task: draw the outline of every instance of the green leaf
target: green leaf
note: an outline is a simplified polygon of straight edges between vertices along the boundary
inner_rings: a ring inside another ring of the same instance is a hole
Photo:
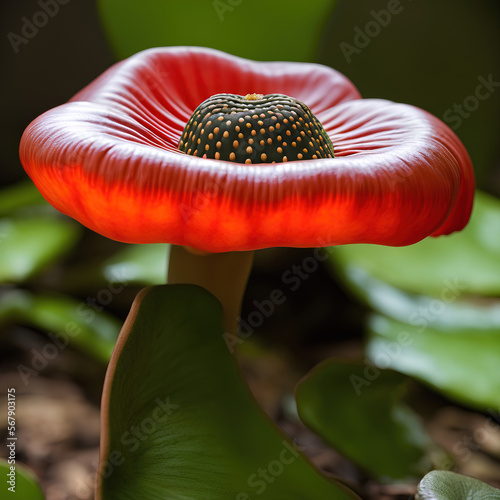
[[[49,206],[34,184],[30,181],[16,184],[1,190],[0,195],[0,216],[8,215],[27,208],[35,206],[39,209],[39,205]]]
[[[50,338],[60,349],[64,349],[67,345],[81,349],[105,363],[109,361],[117,337],[120,329],[120,324],[117,319],[103,311],[103,306],[96,302],[78,301],[72,298],[60,296],[37,295],[21,290],[13,290],[4,294],[0,303],[0,324],[15,322],[31,325],[47,332]]]
[[[401,400],[406,391],[407,378],[393,371],[382,371],[372,366],[332,359],[324,362],[312,370],[297,386],[296,397],[300,419],[326,442],[364,469],[372,476],[385,480],[395,480],[421,476],[429,467],[425,455],[429,441],[418,418]]]
[[[169,245],[161,244],[142,244],[138,245],[129,245],[105,262],[103,269],[103,273],[106,280],[111,281],[115,280],[117,276],[120,277],[120,281],[128,284],[151,285],[164,284],[166,281],[168,265]]]
[[[9,464],[6,460],[0,458],[0,474],[2,478],[2,491],[7,491],[3,494],[5,498],[10,498],[9,494],[17,500],[44,500],[45,498],[43,493],[38,483],[35,475],[26,467],[22,465],[17,461],[13,464]],[[14,467],[15,486],[11,485],[10,481],[11,467]],[[13,486],[15,490],[8,490],[8,488],[12,488]]]
[[[369,340],[367,346],[368,357],[375,365],[395,370],[418,379],[460,402],[481,409],[486,409],[498,406],[498,394],[500,394],[500,379],[498,375],[498,354],[500,350],[500,328],[484,330],[470,327],[461,329],[455,328],[449,331],[430,327],[424,315],[415,326],[403,323],[378,315],[373,315],[369,323]]]
[[[366,245],[340,247],[333,250],[332,262],[350,288],[364,301],[377,311],[388,317],[374,316],[370,324],[371,337],[368,346],[369,356],[375,364],[392,368],[427,383],[455,400],[484,409],[495,403],[500,386],[497,375],[498,356],[494,354],[500,350],[500,301],[475,297],[475,294],[494,295],[500,293],[500,234],[491,228],[500,227],[500,201],[478,191],[473,215],[468,226],[460,233],[435,239],[429,238],[411,247],[395,248]]]
[[[331,0],[309,0],[306,6],[301,0],[254,0],[250,1],[236,0],[187,0],[182,3],[174,3],[161,0],[99,0],[101,18],[117,56],[124,58],[146,48],[177,45],[204,46],[219,49],[232,54],[258,60],[277,60],[308,61],[313,57],[322,27],[335,2]]]
[[[64,255],[77,241],[81,233],[81,227],[68,220],[52,216],[35,216],[27,218],[0,218],[0,282],[22,282],[30,278]]]
[[[443,287],[439,298],[435,298],[424,295],[411,294],[373,277],[360,267],[347,266],[340,271],[344,280],[352,291],[363,301],[376,311],[397,321],[418,326],[424,322],[439,330],[448,330],[468,328],[485,330],[490,329],[500,329],[500,301],[489,299],[473,298],[466,296],[460,297],[466,287],[457,280],[449,281]]]
[[[448,471],[432,471],[423,478],[419,485],[417,494],[415,500],[500,500],[500,490],[493,487],[479,480]]]
[[[429,111],[453,127],[470,153],[476,171],[484,180],[486,171],[495,165],[498,152],[498,131],[500,127],[500,93],[498,89],[500,61],[496,47],[500,46],[500,11],[497,3],[486,0],[471,2],[467,0],[421,0],[417,1],[403,0],[339,0],[323,34],[319,62],[330,65],[349,76],[364,97],[382,98],[412,104]],[[492,79],[495,84],[481,82]]]
[[[440,298],[445,290],[452,286],[459,287],[459,295],[481,294],[491,296],[500,294],[500,230],[500,201],[477,190],[473,213],[470,222],[462,232],[436,238],[428,238],[416,244],[405,247],[388,247],[377,245],[348,245],[336,247],[332,253],[333,263],[340,267],[342,275],[349,281],[356,281],[356,274],[359,268],[373,277],[406,291]]]
[[[322,476],[259,408],[242,379],[235,361],[229,353],[223,334],[221,307],[214,297],[202,288],[191,285],[167,285],[143,290],[139,295],[123,328],[108,369],[103,398],[103,420],[100,467],[98,475],[102,483],[98,488],[97,498],[105,500],[150,499],[219,500],[249,500],[257,497],[263,500],[350,499],[358,497],[341,485]]]

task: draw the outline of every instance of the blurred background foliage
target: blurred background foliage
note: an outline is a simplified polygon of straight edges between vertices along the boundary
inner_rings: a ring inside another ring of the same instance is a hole
[[[474,433],[488,422],[499,422],[500,368],[500,88],[490,85],[487,99],[474,101],[477,87],[487,81],[500,82],[500,5],[494,0],[400,0],[277,1],[272,3],[246,0],[194,1],[70,0],[16,52],[6,36],[0,48],[5,77],[0,80],[3,119],[0,124],[2,134],[0,212],[0,325],[2,380],[11,380],[20,365],[33,366],[33,350],[39,350],[70,325],[79,334],[66,335],[69,344],[32,377],[75,383],[94,406],[98,403],[105,367],[124,318],[139,288],[165,282],[168,249],[167,245],[126,245],[103,238],[51,209],[24,174],[18,158],[19,138],[30,121],[46,110],[64,102],[118,59],[149,46],[188,44],[210,46],[252,59],[313,61],[332,66],[350,77],[364,95],[414,104],[447,121],[468,148],[475,166],[478,188],[473,217],[463,232],[401,248],[362,245],[339,247],[293,291],[285,285],[284,274],[314,255],[309,250],[277,249],[259,252],[241,315],[245,320],[274,289],[284,290],[286,301],[252,330],[252,337],[239,348],[243,371],[261,405],[286,431],[300,435],[305,432],[290,394],[299,378],[318,362],[333,356],[325,373],[313,372],[299,387],[306,404],[298,402],[306,424],[351,461],[319,464],[326,470],[341,472],[354,482],[366,484],[367,478],[382,478],[376,465],[394,463],[398,478],[413,474],[426,460],[444,468],[453,468],[490,481],[500,476],[500,431],[480,440]],[[21,33],[24,25],[41,7],[38,1],[2,2],[0,19],[1,33]],[[402,452],[400,462],[386,450],[378,464],[362,451],[378,447],[372,421],[356,419],[358,433],[341,434],[353,413],[380,417],[388,442]],[[426,436],[408,448],[405,430],[419,416],[436,445],[425,448]],[[22,458],[50,483],[45,459],[53,450],[46,444],[46,455],[21,448]],[[352,373],[369,382],[365,398],[353,397]],[[71,441],[68,447],[96,450],[98,436],[92,435],[83,447]],[[329,398],[320,398],[315,391],[323,383],[330,388]],[[368,367],[384,374],[371,382],[364,372]],[[309,448],[324,450],[307,434]],[[399,6],[387,18],[389,4]],[[340,377],[327,383],[330,371]],[[382,419],[392,411],[396,420]]]

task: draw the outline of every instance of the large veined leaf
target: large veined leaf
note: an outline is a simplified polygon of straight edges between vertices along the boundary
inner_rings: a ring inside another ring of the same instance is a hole
[[[340,267],[342,273],[348,281],[356,279],[357,270],[361,269],[375,278],[406,291],[441,298],[444,293],[448,299],[453,294],[453,300],[468,295],[498,295],[500,291],[500,207],[500,201],[484,193],[477,191],[472,217],[465,229],[458,233],[437,238],[428,238],[416,244],[406,247],[388,247],[373,245],[348,245],[335,248],[331,254],[334,263]]]
[[[500,500],[500,490],[476,479],[458,474],[448,471],[432,471],[423,478],[419,485],[416,500]]]
[[[334,0],[310,0],[306,3],[300,0],[251,0],[186,0],[180,4],[161,0],[99,0],[100,13],[107,33],[119,57],[124,58],[143,49],[160,46],[186,45],[212,47],[243,57],[259,60],[278,60],[307,61],[312,59],[322,27],[334,4]]]
[[[228,349],[223,336],[221,307],[214,297],[202,288],[191,285],[164,285],[143,290],[138,296],[122,330],[109,366],[103,394],[103,423],[97,500],[122,500],[144,498],[151,500],[218,500],[222,499],[247,500],[254,498],[268,500],[329,500],[358,498],[343,486],[324,477],[308,461],[291,441],[260,410],[251,396]]]
[[[109,361],[119,330],[119,323],[117,319],[105,312],[103,304],[98,302],[98,297],[90,297],[85,301],[81,301],[65,296],[38,295],[21,290],[11,290],[4,294],[0,303],[0,324],[4,324],[14,322],[26,324],[39,328],[47,332],[52,343],[60,350],[68,346],[76,347],[90,354],[105,363]]]
[[[367,471],[371,475],[384,480],[394,480],[419,477],[429,469],[430,464],[425,457],[429,441],[418,418],[401,400],[406,390],[407,378],[396,372],[380,370],[372,366],[338,360],[327,360],[318,366],[300,382],[296,390],[297,405],[301,420],[324,440]]]
[[[81,233],[81,227],[71,221],[58,217],[41,215],[24,218],[0,218],[0,282],[21,282],[31,277],[62,256],[76,243]]]
[[[2,498],[14,498],[17,500],[44,500],[45,498],[34,474],[29,469],[22,465],[17,461],[10,463],[4,459],[0,459],[0,474],[2,478]]]
[[[382,98],[412,104],[427,110],[450,125],[464,143],[471,156],[480,181],[485,178],[484,173],[494,165],[498,154],[498,131],[500,127],[500,60],[498,56],[500,8],[497,2],[489,0],[441,0],[437,2],[433,0],[339,0],[323,34],[319,62],[328,64],[349,76],[358,87],[364,97]]]
[[[369,359],[378,367],[392,369],[416,378],[442,392],[451,398],[463,403],[482,409],[497,408],[500,391],[499,362],[500,342],[500,328],[483,330],[470,327],[461,329],[439,330],[422,322],[418,325],[409,325],[375,314],[369,323],[369,337],[367,348]]]

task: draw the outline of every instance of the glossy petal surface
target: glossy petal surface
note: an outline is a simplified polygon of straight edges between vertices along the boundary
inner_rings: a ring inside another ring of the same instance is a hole
[[[379,100],[362,100],[352,83],[335,70],[318,65],[298,63],[261,63],[233,57],[213,49],[181,48],[149,49],[113,66],[68,102],[42,115],[27,128],[21,143],[21,158],[25,168],[46,199],[59,210],[107,237],[131,243],[169,242],[217,252],[284,246],[306,247],[352,243],[373,243],[397,246],[414,243],[427,236],[445,234],[461,229],[468,221],[472,204],[474,184],[472,165],[463,145],[448,127],[429,114],[415,107]],[[253,94],[283,93],[303,101],[323,124],[334,145],[336,158],[261,165],[247,165],[192,157],[177,151],[181,132],[195,108],[208,97],[218,93]]]

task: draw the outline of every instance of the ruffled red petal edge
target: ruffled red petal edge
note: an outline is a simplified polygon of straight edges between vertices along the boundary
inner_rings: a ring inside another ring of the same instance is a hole
[[[109,238],[132,243],[170,242],[216,252],[283,246],[308,247],[354,243],[373,243],[396,246],[412,244],[430,235],[446,234],[462,229],[470,217],[475,181],[471,161],[462,143],[446,125],[433,116],[414,107],[380,100],[361,100],[353,84],[339,72],[319,65],[300,63],[260,63],[239,58],[209,49],[181,47],[146,50],[112,67],[68,102],[42,115],[28,126],[21,141],[20,154],[24,167],[46,199],[59,210]],[[323,124],[334,143],[336,158],[252,166],[192,157],[179,152],[176,147],[185,124],[198,104],[211,95],[218,93],[283,93],[304,101]]]

